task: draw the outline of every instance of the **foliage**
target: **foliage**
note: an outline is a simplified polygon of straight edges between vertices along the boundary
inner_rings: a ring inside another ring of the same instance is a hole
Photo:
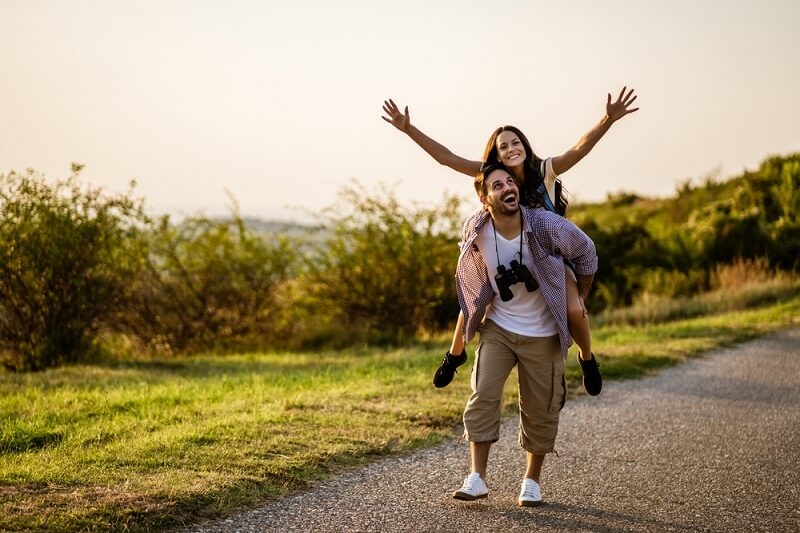
[[[344,189],[335,204],[321,214],[318,227],[293,227],[289,232],[243,219],[235,206],[230,218],[213,220],[198,216],[174,224],[167,216],[154,223],[143,214],[142,201],[79,185],[79,164],[70,178],[52,184],[33,171],[0,177],[0,364],[13,370],[32,370],[77,361],[102,347],[122,360],[138,351],[194,353],[264,347],[290,349],[318,346],[351,346],[363,343],[397,344],[450,328],[458,312],[453,279],[462,214],[459,199],[450,196],[434,207],[402,206],[391,190],[367,191],[360,183]],[[621,192],[598,204],[572,204],[569,217],[594,239],[600,260],[588,306],[594,314],[634,305],[648,313],[666,300],[678,301],[715,288],[722,268],[794,273],[800,266],[800,154],[768,158],[755,170],[726,181],[710,175],[697,183],[686,179],[671,198],[657,199]]]
[[[671,297],[686,297],[710,289],[714,270],[720,266],[734,264],[741,260],[756,261],[765,260],[770,267],[796,273],[800,263],[800,153],[767,158],[756,170],[724,182],[710,175],[697,186],[689,180],[679,186],[675,197],[664,199],[645,199],[632,194],[618,193],[601,204],[572,205],[570,217],[596,241],[601,268],[596,275],[595,289],[587,305],[595,311],[629,305],[644,294]]]
[[[94,334],[102,322],[118,309],[127,291],[127,283],[142,267],[141,230],[147,219],[142,210],[142,203],[128,195],[107,196],[100,189],[80,186],[78,176],[81,166],[73,163],[73,176],[51,183],[33,171],[0,175],[0,364],[12,370],[38,370],[75,361],[86,351]]]
[[[290,241],[282,236],[257,234],[248,229],[235,207],[231,219],[213,220],[200,217],[190,218],[174,226],[165,216],[149,235],[149,250],[148,267],[137,281],[126,311],[119,316],[117,322],[124,330],[149,343],[148,347],[156,351],[203,351],[215,348],[227,349],[257,346],[281,341],[283,334],[278,326],[282,310],[287,304],[281,297],[281,290],[296,266],[297,255]]]
[[[455,297],[454,268],[458,254],[456,239],[460,227],[459,202],[455,197],[447,197],[440,206],[412,209],[401,206],[391,191],[384,188],[373,195],[357,184],[342,191],[338,205],[326,213],[331,236],[321,243],[318,252],[310,258],[304,285],[308,291],[309,301],[316,311],[316,319],[334,325],[351,343],[355,340],[375,342],[397,342],[423,331],[438,331],[454,323],[459,308]]]
[[[599,261],[598,271],[596,277],[592,308],[596,311],[609,307],[623,307],[631,304],[634,296],[643,290],[646,282],[644,277],[646,273],[661,270],[671,271],[673,267],[672,257],[644,226],[632,223],[623,223],[619,227],[606,229],[589,222],[584,225],[583,229],[592,238],[596,245]]]

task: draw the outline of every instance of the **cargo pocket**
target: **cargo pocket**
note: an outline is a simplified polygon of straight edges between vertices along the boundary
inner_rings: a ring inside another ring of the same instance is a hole
[[[475,351],[475,355],[473,367],[471,374],[471,388],[473,392],[477,392],[477,388],[479,371],[479,367],[481,360],[482,344],[480,341],[477,346]]]
[[[563,358],[560,358],[560,360],[552,363],[552,373],[551,388],[552,392],[549,410],[550,414],[558,413],[564,407],[566,400],[566,380],[564,370]]]

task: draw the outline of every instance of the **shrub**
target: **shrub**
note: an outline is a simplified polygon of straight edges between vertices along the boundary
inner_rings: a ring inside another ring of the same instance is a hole
[[[236,209],[230,219],[214,220],[194,216],[174,226],[166,216],[150,234],[148,268],[143,272],[131,294],[127,311],[117,320],[124,330],[138,338],[152,351],[163,352],[243,348],[283,343],[285,334],[277,325],[281,323],[280,312],[289,304],[281,301],[280,292],[297,265],[297,253],[288,238],[278,235],[260,234],[248,228]]]
[[[421,331],[438,330],[453,324],[458,312],[455,290],[454,273],[458,255],[457,236],[460,228],[459,199],[447,196],[441,206],[429,208],[403,208],[391,192],[384,188],[377,194],[371,194],[359,185],[344,189],[340,196],[340,203],[327,211],[331,236],[319,246],[318,253],[309,259],[307,276],[302,284],[307,294],[306,306],[313,307],[318,339],[323,342],[327,332],[328,340],[338,344],[337,338],[343,341],[398,342]]]
[[[37,370],[77,361],[104,320],[111,316],[124,299],[128,282],[142,267],[141,231],[147,221],[140,202],[131,198],[130,194],[108,196],[98,188],[84,187],[79,182],[80,165],[73,164],[73,174],[68,178],[51,184],[41,175],[33,171],[0,175],[0,364],[15,371]]]
[[[588,304],[594,313],[609,307],[627,306],[632,303],[636,295],[641,292],[645,283],[645,273],[652,269],[670,269],[673,261],[667,250],[654,238],[646,228],[638,224],[626,221],[615,227],[600,228],[591,220],[583,224],[583,229],[595,242],[599,259],[599,267],[595,277],[594,289],[590,296]]]

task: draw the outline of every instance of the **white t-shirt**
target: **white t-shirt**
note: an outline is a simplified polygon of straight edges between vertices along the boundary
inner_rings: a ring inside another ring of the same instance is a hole
[[[529,293],[523,282],[518,282],[509,286],[513,296],[509,301],[502,301],[495,279],[500,263],[510,270],[510,261],[516,259],[532,271],[530,252],[522,234],[511,240],[507,240],[495,230],[491,221],[481,228],[475,242],[486,265],[489,278],[496,295],[487,308],[486,316],[507,331],[531,337],[546,337],[558,334],[557,324],[539,289]],[[520,239],[522,239],[522,258],[520,261]]]

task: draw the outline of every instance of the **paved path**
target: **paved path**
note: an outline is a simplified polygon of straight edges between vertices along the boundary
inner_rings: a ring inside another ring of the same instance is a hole
[[[382,531],[447,531],[465,533],[494,531],[609,532],[673,531],[678,532],[800,532],[800,329],[794,329],[695,359],[654,376],[634,381],[606,383],[600,397],[581,396],[564,407],[557,445],[559,457],[549,456],[544,468],[542,487],[546,504],[537,508],[519,508],[515,501],[524,467],[523,455],[516,441],[516,419],[504,423],[501,441],[491,449],[488,499],[475,504],[455,501],[450,496],[468,472],[468,446],[455,440],[443,445],[375,463],[314,486],[310,491],[191,531],[313,531],[317,532]]]

